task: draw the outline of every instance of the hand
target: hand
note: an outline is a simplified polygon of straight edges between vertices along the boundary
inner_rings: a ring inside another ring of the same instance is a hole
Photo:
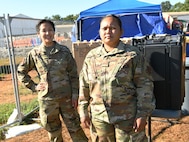
[[[89,116],[84,116],[86,117],[82,117],[80,118],[81,124],[84,128],[89,128],[90,124],[90,120]]]
[[[134,132],[139,132],[144,130],[147,123],[146,122],[146,118],[140,117],[141,118],[136,118],[136,119],[133,126]]]
[[[35,90],[38,91],[44,91],[46,89],[47,83],[45,82],[41,82],[36,86]]]

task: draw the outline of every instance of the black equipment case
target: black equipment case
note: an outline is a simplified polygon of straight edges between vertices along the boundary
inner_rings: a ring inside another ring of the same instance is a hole
[[[142,52],[152,67],[153,71],[152,70],[152,74],[154,81],[154,92],[156,100],[156,109],[169,110],[181,110],[181,108],[183,101],[185,93],[185,84],[184,86],[185,80],[184,74],[185,70],[185,49],[182,43],[183,37],[184,36],[178,35],[173,36],[167,35],[156,35],[151,37],[151,38],[146,36],[142,38],[133,38],[133,45],[137,46]]]

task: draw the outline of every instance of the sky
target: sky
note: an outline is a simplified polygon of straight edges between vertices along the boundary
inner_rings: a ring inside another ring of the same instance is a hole
[[[73,14],[75,15],[80,13],[80,12],[90,8],[106,1],[107,0],[2,0],[0,6],[0,17],[1,17],[5,14],[6,17],[9,13],[9,16],[15,16],[19,14],[22,14],[33,18],[37,18],[41,19],[47,17],[51,17],[54,15],[60,15],[60,17],[64,17],[63,18],[69,15]],[[139,0],[142,1],[148,2],[150,3],[161,4],[161,2],[166,1],[168,1],[166,0]],[[184,3],[185,0],[168,0],[173,5],[178,2],[180,2]],[[126,1],[128,0],[124,0]]]

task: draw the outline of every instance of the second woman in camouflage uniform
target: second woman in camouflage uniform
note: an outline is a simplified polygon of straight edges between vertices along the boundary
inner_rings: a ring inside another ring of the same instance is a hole
[[[153,83],[150,71],[150,67],[145,60],[145,59],[137,48],[123,43],[124,42],[119,41],[123,31],[121,22],[119,18],[113,15],[108,15],[101,20],[99,33],[102,41],[102,45],[90,51],[87,55],[84,61],[83,67],[80,74],[80,80],[79,107],[80,120],[85,127],[91,126],[91,134],[93,142],[97,141],[102,142],[128,142],[132,141],[139,142],[143,142],[147,140],[145,133],[146,119],[155,108],[155,102],[153,92]]]

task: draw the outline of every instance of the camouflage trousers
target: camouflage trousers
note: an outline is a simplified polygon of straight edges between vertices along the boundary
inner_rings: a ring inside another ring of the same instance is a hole
[[[141,133],[136,133],[134,132],[132,126],[133,128],[133,120],[122,121],[114,124],[112,124],[94,119],[93,118],[90,130],[92,142],[147,142],[148,140],[146,136],[145,131],[139,132]]]
[[[70,99],[62,98],[64,99],[54,100],[38,100],[39,102],[39,112],[42,126],[48,131],[49,138],[50,142],[63,142],[62,133],[62,122],[60,116],[61,116],[66,126],[72,140],[72,142],[87,142],[88,140],[83,130],[80,125],[79,116],[76,110],[72,107]]]

